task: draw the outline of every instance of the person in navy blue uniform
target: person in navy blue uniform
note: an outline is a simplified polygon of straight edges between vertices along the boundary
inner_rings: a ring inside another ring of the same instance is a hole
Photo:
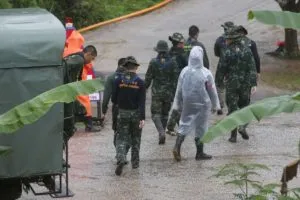
[[[113,104],[117,105],[119,109],[117,127],[116,143],[117,155],[117,166],[115,172],[115,174],[119,176],[122,174],[123,168],[126,163],[126,157],[127,151],[131,144],[131,160],[132,168],[134,169],[139,167],[139,156],[141,140],[142,129],[145,123],[145,107],[146,91],[144,82],[136,73],[139,65],[134,57],[131,56],[126,58],[124,65],[127,71],[123,74],[120,74],[115,81],[115,82],[112,94],[112,100]]]

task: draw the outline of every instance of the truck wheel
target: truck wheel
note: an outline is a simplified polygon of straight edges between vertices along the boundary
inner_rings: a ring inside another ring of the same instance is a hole
[[[22,184],[20,180],[15,180],[13,181],[9,180],[5,181],[1,180],[0,183],[0,199],[3,200],[14,200],[20,198],[22,194]]]

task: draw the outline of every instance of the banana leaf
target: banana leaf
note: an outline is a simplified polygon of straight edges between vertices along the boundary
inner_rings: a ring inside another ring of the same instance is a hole
[[[281,113],[285,113],[300,112],[300,93],[297,93],[293,95],[287,95],[275,97],[267,98],[263,100],[257,102],[237,111],[236,111],[229,115],[225,117],[213,126],[209,128],[207,132],[203,136],[201,141],[205,143],[211,142],[215,138],[228,133],[239,126],[250,122],[254,120],[260,121],[263,118],[273,115]]]
[[[278,25],[284,27],[282,28],[300,29],[300,13],[298,13],[287,11],[271,11],[267,10],[255,11],[251,11],[251,9],[248,13],[248,20],[251,20],[255,18],[257,20],[265,24],[274,25]]]
[[[12,150],[13,149],[9,146],[0,146],[0,156],[4,156],[11,152]]]
[[[25,125],[33,123],[46,114],[55,103],[69,103],[75,100],[78,95],[85,95],[90,94],[94,92],[103,90],[103,81],[100,79],[95,79],[91,80],[81,81],[62,85],[47,91],[9,110],[0,116],[0,134],[9,134],[13,133]]]

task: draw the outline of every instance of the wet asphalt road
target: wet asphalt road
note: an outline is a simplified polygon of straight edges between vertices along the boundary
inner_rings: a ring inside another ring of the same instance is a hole
[[[266,182],[277,182],[281,179],[282,167],[297,157],[297,143],[299,139],[300,114],[283,114],[265,119],[259,123],[255,122],[249,126],[250,140],[245,141],[238,137],[238,144],[231,144],[227,141],[228,136],[220,137],[204,147],[206,152],[214,156],[213,160],[207,161],[194,161],[195,148],[192,134],[183,142],[182,151],[183,162],[177,163],[173,160],[171,151],[175,142],[175,137],[167,136],[166,146],[159,146],[156,130],[151,120],[149,109],[151,99],[148,92],[147,105],[147,119],[142,138],[140,168],[135,170],[131,169],[130,165],[125,167],[122,177],[116,177],[114,173],[115,167],[115,150],[113,146],[113,133],[111,129],[111,116],[107,116],[106,127],[99,133],[89,133],[79,132],[70,140],[70,161],[71,165],[70,178],[70,188],[77,194],[71,199],[82,200],[119,200],[123,199],[160,200],[180,200],[184,199],[219,200],[233,199],[232,193],[237,191],[229,186],[224,186],[221,180],[215,178],[207,179],[215,172],[214,168],[227,163],[238,161],[266,164],[271,168],[271,172],[264,172],[259,179]],[[279,9],[274,0],[245,0],[241,1],[235,0],[184,0],[176,1],[164,8],[147,15],[104,27],[98,30],[85,34],[87,43],[96,45],[99,50],[100,57],[96,60],[96,69],[106,75],[115,70],[118,58],[133,54],[142,65],[138,71],[142,76],[146,71],[148,62],[155,54],[153,48],[159,39],[166,39],[173,32],[182,32],[186,37],[188,28],[193,23],[200,27],[200,40],[206,45],[213,71],[217,63],[217,59],[213,54],[213,45],[215,40],[222,32],[220,25],[225,21],[231,20],[238,24],[244,24],[248,30],[250,37],[257,42],[260,53],[275,49],[275,42],[277,38],[284,38],[280,29],[264,25],[257,22],[248,22],[246,17],[249,9]],[[261,84],[253,98],[255,100],[284,93]],[[34,199],[51,199],[47,197],[35,197],[31,193],[20,198],[25,200]],[[290,184],[300,186],[300,179],[296,179]],[[212,116],[211,123],[221,117]]]

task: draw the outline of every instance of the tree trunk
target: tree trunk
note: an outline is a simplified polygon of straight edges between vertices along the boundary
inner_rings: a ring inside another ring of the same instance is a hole
[[[297,30],[291,29],[285,29],[285,48],[287,56],[295,57],[300,55],[298,44],[297,37]]]

